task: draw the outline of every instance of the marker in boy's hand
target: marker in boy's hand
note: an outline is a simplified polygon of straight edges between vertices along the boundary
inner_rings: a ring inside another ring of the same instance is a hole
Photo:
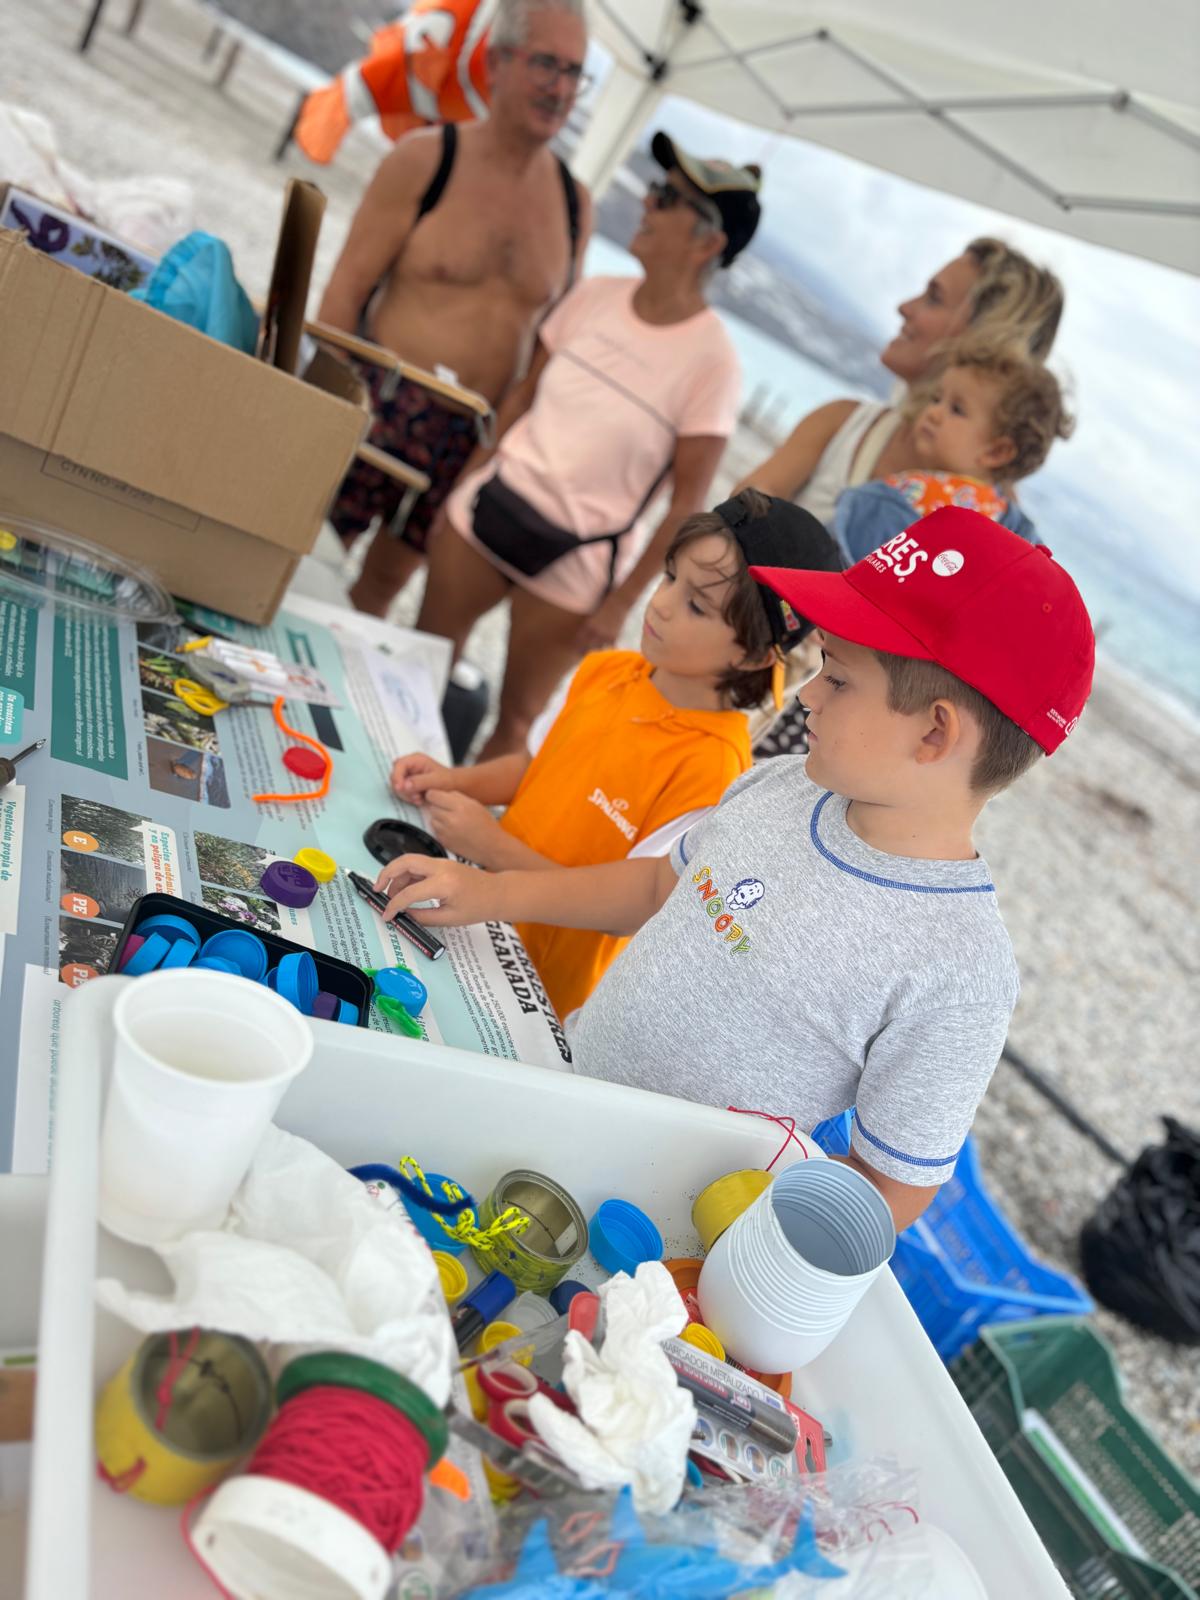
[[[500,878],[463,864],[422,855],[410,854],[399,857],[382,869],[375,882],[376,889],[390,896],[383,915],[386,921],[401,912],[410,912],[416,921],[431,926],[456,926],[504,919]],[[430,900],[438,902],[433,907],[422,904]]]

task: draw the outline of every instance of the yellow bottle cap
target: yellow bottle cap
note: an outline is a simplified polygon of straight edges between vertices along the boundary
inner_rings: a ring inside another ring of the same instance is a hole
[[[468,1276],[464,1266],[460,1260],[446,1252],[434,1250],[432,1254],[437,1269],[442,1291],[447,1303],[453,1305],[465,1292],[468,1285]]]
[[[490,1351],[511,1338],[519,1336],[522,1331],[520,1327],[510,1322],[502,1321],[494,1321],[486,1326],[479,1338],[479,1350],[481,1354]],[[529,1364],[526,1360],[521,1364]]]
[[[307,870],[320,884],[332,881],[337,875],[337,864],[328,854],[313,847],[307,847],[298,851],[293,858],[294,862]]]
[[[681,1340],[721,1361],[726,1360],[726,1353],[723,1344],[707,1327],[697,1323],[691,1323],[680,1335]]]

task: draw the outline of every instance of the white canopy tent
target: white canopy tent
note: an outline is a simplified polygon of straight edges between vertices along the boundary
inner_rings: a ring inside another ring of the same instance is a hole
[[[748,123],[818,143],[895,174],[1058,230],[1190,272],[1200,273],[1200,4],[1192,0],[922,0],[589,0],[592,34],[615,58],[572,165],[597,190],[607,183],[664,95],[678,95]]]

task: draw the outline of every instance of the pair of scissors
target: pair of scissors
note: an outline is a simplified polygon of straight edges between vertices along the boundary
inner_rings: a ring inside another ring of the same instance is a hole
[[[173,681],[173,694],[190,709],[201,715],[211,717],[220,711],[228,708],[229,702],[223,701],[210,689],[190,679],[180,678]]]
[[[478,1383],[489,1403],[487,1424],[500,1438],[518,1447],[538,1437],[529,1420],[529,1402],[535,1394],[542,1393],[560,1410],[573,1414],[576,1408],[569,1396],[553,1388],[516,1361],[507,1360],[490,1365],[486,1358],[475,1368]]]

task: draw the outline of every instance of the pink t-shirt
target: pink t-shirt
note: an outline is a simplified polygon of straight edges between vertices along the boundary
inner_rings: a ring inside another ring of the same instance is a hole
[[[531,409],[505,434],[492,461],[458,485],[446,505],[451,524],[480,549],[471,532],[472,508],[481,483],[498,469],[509,487],[557,525],[584,536],[623,529],[631,523],[672,460],[678,438],[692,436],[728,437],[736,424],[741,374],[736,353],[718,315],[709,308],[680,323],[661,327],[640,320],[631,302],[640,280],[599,276],[582,281],[546,318],[539,335],[550,354]],[[524,587],[569,610],[589,613],[604,595],[612,546],[602,542],[564,556],[535,578],[509,573]],[[650,533],[640,526],[621,542],[616,571],[617,583],[632,568]]]

